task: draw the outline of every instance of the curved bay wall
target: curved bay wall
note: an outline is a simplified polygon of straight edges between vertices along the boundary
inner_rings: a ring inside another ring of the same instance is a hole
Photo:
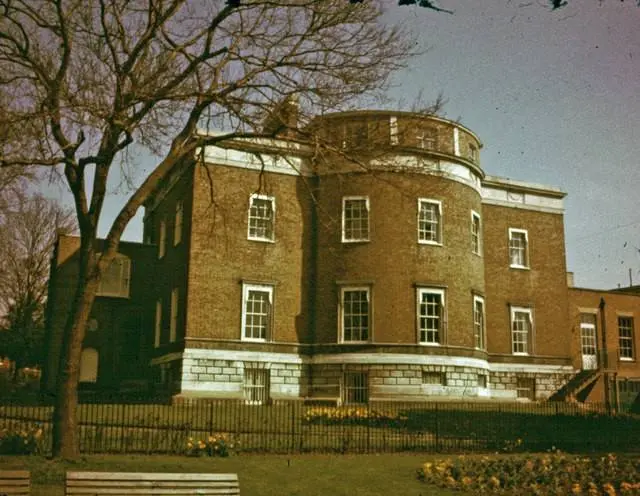
[[[484,268],[482,258],[471,251],[471,211],[481,212],[481,198],[476,190],[457,181],[425,173],[378,172],[374,173],[358,173],[325,175],[320,178],[317,197],[318,209],[316,313],[315,343],[340,343],[339,304],[341,286],[369,285],[371,291],[372,321],[370,342],[382,344],[418,344],[416,293],[418,287],[444,289],[446,329],[442,345],[473,348],[473,294],[484,294]],[[343,197],[367,197],[370,223],[369,241],[349,243],[342,242],[342,213]],[[442,239],[440,244],[423,244],[418,241],[418,199],[425,199],[441,202]]]

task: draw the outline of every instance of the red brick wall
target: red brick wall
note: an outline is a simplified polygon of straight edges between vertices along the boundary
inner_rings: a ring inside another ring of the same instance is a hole
[[[187,278],[190,262],[189,258],[191,222],[193,205],[193,173],[190,168],[182,175],[168,191],[164,190],[164,195],[154,207],[146,216],[144,229],[145,235],[155,247],[152,256],[153,262],[155,267],[154,284],[148,288],[152,302],[152,312],[155,316],[155,302],[162,299],[162,316],[161,345],[159,353],[163,353],[170,349],[179,349],[183,347],[187,300],[188,300]],[[173,288],[178,288],[178,306],[176,336],[175,344],[169,344],[171,312],[170,308],[171,296]],[[182,239],[176,246],[174,243],[174,234],[176,205],[179,200],[183,200],[183,220]],[[166,226],[165,253],[162,259],[158,258],[159,249],[160,223],[164,220]]]
[[[563,219],[563,215],[529,210],[484,204],[482,208],[484,220],[484,242],[488,346],[490,353],[511,355],[511,341],[510,306],[531,306],[533,310],[534,332],[533,355],[569,357],[571,338],[567,330],[569,326],[567,311],[568,307]],[[529,269],[525,270],[510,268],[508,228],[528,229]]]
[[[640,350],[640,295],[636,295],[577,288],[571,288],[569,292],[570,304],[570,325],[572,340],[572,351],[574,368],[582,368],[580,317],[580,313],[591,313],[591,310],[597,310],[596,323],[597,344],[598,350],[602,350],[602,317],[598,310],[601,298],[605,300],[605,320],[607,349],[609,353],[609,368],[616,370],[620,377],[631,377],[640,378],[640,363],[637,358]],[[634,361],[621,361],[617,360],[619,345],[618,316],[633,316],[634,326]]]
[[[217,165],[208,166],[208,176],[204,166],[197,165],[195,172],[190,257],[187,335],[191,337],[239,340],[241,335],[241,322],[242,280],[275,284],[274,301],[274,328],[272,337],[275,341],[293,343],[309,342],[310,314],[309,291],[313,283],[311,279],[313,250],[312,202],[307,179],[297,176],[271,173]],[[274,243],[247,240],[249,199],[253,192],[274,196],[276,201]]]

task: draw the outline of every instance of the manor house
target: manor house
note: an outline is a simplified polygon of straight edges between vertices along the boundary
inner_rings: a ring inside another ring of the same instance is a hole
[[[480,161],[481,141],[473,132],[458,123],[438,117],[395,111],[355,111],[324,115],[310,125],[322,146],[301,141],[292,132],[272,140],[234,140],[210,147],[159,186],[145,206],[143,243],[121,243],[119,256],[103,279],[86,336],[81,375],[82,388],[159,389],[178,397],[242,398],[256,404],[283,397],[351,404],[380,400],[475,399],[559,399],[633,401],[640,389],[636,322],[640,322],[640,294],[571,288],[567,281],[563,216],[565,193],[552,187],[487,175]],[[73,290],[77,238],[61,237],[54,253],[48,319],[50,352],[45,384],[52,389],[58,364],[61,335]]]

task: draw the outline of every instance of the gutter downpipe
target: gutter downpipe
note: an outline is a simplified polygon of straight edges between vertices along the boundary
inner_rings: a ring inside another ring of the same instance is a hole
[[[609,367],[608,360],[608,355],[606,333],[606,314],[605,316],[606,304],[603,296],[601,297],[599,305],[601,325],[602,347],[602,359],[600,365],[603,371],[604,389],[604,397],[607,414],[611,414],[611,406],[610,389],[608,367]]]

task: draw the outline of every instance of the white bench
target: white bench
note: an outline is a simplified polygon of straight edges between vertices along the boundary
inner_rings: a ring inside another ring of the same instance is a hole
[[[27,471],[8,471],[0,470],[0,496],[5,496],[30,495],[30,473]]]
[[[144,495],[240,495],[238,474],[167,473],[107,472],[66,472],[65,495],[76,495],[97,496],[102,495],[119,496]]]

